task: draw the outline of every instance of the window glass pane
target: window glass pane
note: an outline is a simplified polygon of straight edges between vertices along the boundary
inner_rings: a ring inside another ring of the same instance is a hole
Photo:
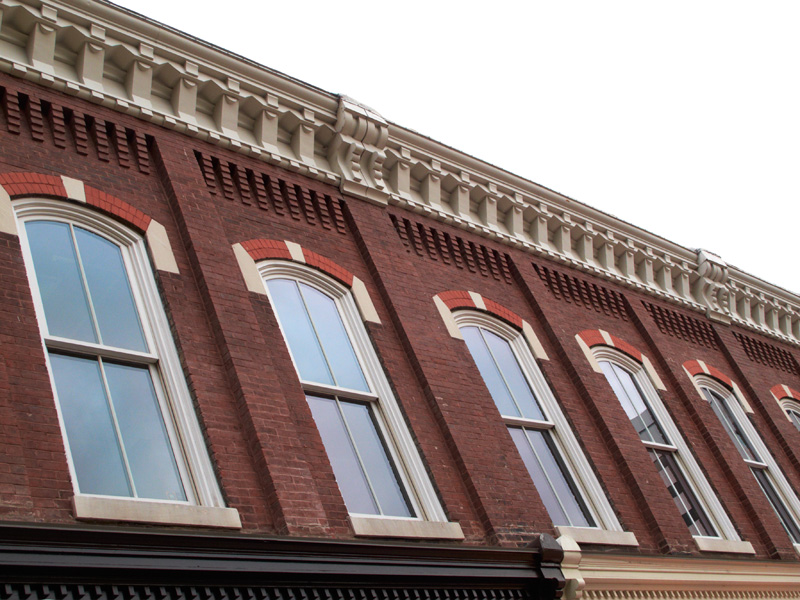
[[[538,404],[530,387],[508,342],[490,331],[481,330],[494,359],[512,394],[523,417],[538,420],[545,420],[545,416]]]
[[[683,519],[689,528],[693,535],[715,537],[717,534],[684,476],[672,453],[652,449],[648,450],[657,469]]]
[[[103,344],[113,346],[146,352],[147,348],[119,247],[106,239],[79,228],[75,227],[74,231],[92,303],[98,323]]]
[[[185,494],[154,388],[149,368],[127,366],[104,362],[104,368],[125,451],[138,497],[171,500],[186,500]]]
[[[783,501],[775,489],[770,477],[766,470],[751,467],[751,470],[776,513],[783,526],[794,544],[800,544],[800,529],[788,511]]]
[[[478,328],[477,327],[467,326],[460,329],[468,348],[493,399],[502,416],[520,417],[521,414],[513,400],[508,388],[503,380],[499,371]]]
[[[335,302],[331,298],[319,291],[307,285],[301,283],[300,288],[322,348],[332,371],[336,384],[341,387],[365,391],[369,390],[355,355],[352,345],[343,325],[342,320]]]
[[[66,430],[70,453],[78,481],[78,487],[82,493],[118,496],[132,496],[103,384],[98,361],[55,354],[49,354],[59,403]]]
[[[631,374],[622,368],[607,361],[600,361],[599,363],[603,372],[631,422],[634,426],[641,440],[647,442],[652,442],[669,445],[669,441],[661,429]]]
[[[390,459],[384,442],[380,436],[369,407],[362,404],[341,401],[340,406],[366,471],[373,490],[380,506],[381,514],[390,516],[409,517],[414,516],[402,489],[398,476]]]
[[[69,225],[55,222],[38,221],[28,222],[25,226],[48,329],[50,335],[90,342],[98,342],[94,329]]]
[[[711,390],[707,388],[702,388],[705,398],[710,404],[714,412],[722,424],[741,456],[746,460],[761,462],[761,460],[758,456],[747,437],[741,429],[738,422],[728,406],[727,401]]]
[[[559,525],[570,525],[570,519],[559,501],[554,490],[550,484],[542,464],[533,449],[523,429],[510,427],[508,429],[516,445],[548,513],[554,524]]]
[[[296,282],[289,280],[271,279],[267,283],[275,309],[288,343],[291,354],[302,380],[330,385],[334,383],[301,298]]]
[[[516,429],[522,432],[533,450],[535,458],[541,467],[540,470],[546,475],[546,480],[540,481],[534,480],[539,491],[545,485],[551,488],[553,496],[560,505],[561,513],[566,516],[567,522],[559,522],[553,519],[555,525],[567,525],[581,527],[594,527],[595,523],[578,493],[574,483],[566,468],[549,432],[529,429]],[[518,446],[525,441],[522,437],[512,433],[512,437]],[[524,461],[531,458],[530,454],[521,452]],[[552,516],[550,507],[546,505],[548,512]],[[533,477],[533,472],[529,466],[529,472]],[[513,431],[515,427],[508,430]]]
[[[319,431],[342,495],[349,512],[361,514],[379,514],[378,508],[374,501],[354,448],[346,429],[335,400],[307,395],[313,417]]]
[[[794,411],[796,410],[788,409],[787,412],[790,419],[796,428],[800,431],[800,412]]]

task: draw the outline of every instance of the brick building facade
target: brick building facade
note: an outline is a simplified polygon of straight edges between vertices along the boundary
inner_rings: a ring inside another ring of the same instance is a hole
[[[355,101],[323,92],[102,2],[3,1],[0,31],[0,279],[0,597],[370,597],[498,598],[559,597],[800,597],[800,365],[800,298],[740,272],[711,254],[687,250],[396,126]]]

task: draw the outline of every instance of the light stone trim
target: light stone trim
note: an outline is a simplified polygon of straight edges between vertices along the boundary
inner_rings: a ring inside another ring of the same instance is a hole
[[[383,119],[377,112],[349,98],[329,94],[113,5],[75,0],[55,0],[44,6],[40,0],[4,0],[1,23],[8,34],[0,44],[0,70],[177,131],[339,187],[342,191],[371,202],[396,205],[499,242],[566,265],[709,316],[722,323],[732,323],[800,347],[800,297],[736,269],[708,251],[687,249],[576,201]],[[81,49],[77,54],[64,45],[74,43]],[[74,57],[75,65],[61,62],[65,56]],[[171,98],[164,101],[164,88]]]
[[[351,292],[363,320],[371,323],[380,324],[381,322],[376,309],[368,291],[363,281],[353,275],[353,280],[351,288]]]
[[[19,235],[17,229],[16,218],[11,203],[11,199],[9,195],[1,185],[0,188],[0,232],[7,233],[13,235]]]
[[[469,291],[468,293],[474,304],[476,308],[486,311],[487,309],[486,305],[481,295],[475,292]]]
[[[528,343],[535,358],[542,360],[550,360],[543,346],[530,325],[527,321],[523,320],[522,323],[522,329],[523,335]]]
[[[720,552],[746,554],[754,555],[755,551],[752,545],[749,541],[739,541],[727,540],[699,537],[695,537],[694,540],[699,550],[709,552]]]
[[[590,553],[584,552],[580,564],[580,572],[585,582],[584,595],[589,598],[619,599],[678,598],[800,598],[800,571],[795,563],[778,561],[736,560],[717,558],[686,558],[655,556],[645,557],[639,556]]]
[[[64,186],[67,198],[82,203],[86,203],[85,185],[83,181],[64,176],[60,176]]]
[[[565,537],[577,543],[588,544],[595,544],[638,547],[638,541],[636,537],[632,532],[607,530],[594,528],[557,526],[554,528],[559,538],[560,543]]]
[[[355,535],[362,537],[381,537],[427,539],[456,540],[464,540],[464,535],[460,526],[457,522],[407,520],[373,517],[363,517],[351,515],[349,517]]]
[[[75,517],[80,520],[119,521],[156,524],[241,529],[242,525],[237,510],[232,508],[193,505],[135,499],[103,497],[77,494],[72,497]]]
[[[463,340],[463,337],[450,309],[437,294],[433,298],[434,303],[443,321],[450,336],[459,340]]]
[[[793,563],[770,561],[739,560],[705,557],[684,558],[660,556],[639,556],[628,554],[595,553],[583,551],[578,543],[568,535],[557,538],[564,551],[562,570],[566,580],[564,600],[701,600],[800,599],[800,572]]]
[[[303,251],[302,247],[297,243],[286,240],[284,242],[288,250],[292,260],[299,263],[306,264],[306,260]]]
[[[248,252],[246,251],[240,243],[235,243],[232,247],[248,291],[254,293],[266,296],[267,294],[262,279],[255,262]]]
[[[603,372],[593,352],[586,342],[581,338],[580,334],[576,334],[575,338],[580,348],[584,354],[593,371],[602,374]]]
[[[151,254],[155,269],[176,274],[180,273],[174,253],[165,228],[161,223],[151,219],[145,235]]]

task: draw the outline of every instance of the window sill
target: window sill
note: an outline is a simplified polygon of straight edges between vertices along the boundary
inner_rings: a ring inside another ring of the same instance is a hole
[[[694,540],[699,550],[709,552],[720,552],[746,554],[755,554],[755,551],[751,543],[747,541],[715,539],[714,538],[694,537]]]
[[[555,529],[558,537],[563,536],[567,536],[571,538],[576,542],[580,544],[591,544],[625,546],[639,546],[638,541],[632,532],[607,530],[591,528],[560,526],[556,526]]]
[[[382,537],[428,539],[464,540],[464,536],[459,524],[450,522],[427,521],[385,518],[377,517],[360,517],[351,515],[349,518],[356,536],[371,537]]]
[[[82,520],[119,521],[160,524],[241,529],[241,523],[237,509],[232,508],[212,507],[133,499],[92,496],[76,494],[73,498],[74,513],[76,518]]]

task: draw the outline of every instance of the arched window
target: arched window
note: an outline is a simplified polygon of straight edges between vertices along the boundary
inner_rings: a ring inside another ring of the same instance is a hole
[[[607,535],[603,541],[608,543],[636,545],[635,536],[624,533],[553,394],[539,369],[523,334],[499,320],[477,311],[457,311],[453,316],[494,402],[554,524],[577,539],[584,541],[600,541],[599,536],[592,540],[591,536],[581,538],[581,528],[594,528],[620,533],[616,536]]]
[[[723,550],[752,553],[752,547],[748,542],[741,543],[735,529],[678,430],[643,365],[622,352],[606,346],[593,346],[591,352],[650,456],[657,471],[681,516],[702,550]],[[740,543],[720,545],[714,538],[723,541]]]
[[[76,493],[76,510],[79,517],[116,518],[211,525],[238,526],[238,517],[232,509],[210,511],[174,510],[181,507],[223,507],[223,503],[203,441],[152,274],[144,241],[138,234],[105,216],[64,202],[26,198],[13,204],[20,224],[20,236],[68,453]],[[170,509],[149,513],[143,502],[136,506],[119,502],[125,499],[156,501],[175,505]]]
[[[787,398],[783,398],[780,402],[781,407],[784,411],[788,418],[800,433],[800,402]]]
[[[375,517],[392,517],[396,524],[403,519],[434,522],[452,526],[432,535],[423,534],[418,537],[462,537],[456,524],[445,523],[446,519],[367,333],[351,293],[347,288],[317,270],[287,261],[264,261],[258,265],[306,396],[356,533],[375,531]],[[400,522],[397,535],[413,535],[411,529],[403,529]],[[391,536],[392,528],[385,528],[380,530]]]
[[[755,428],[732,391],[712,378],[702,375],[698,375],[694,378],[704,398],[708,402],[744,461],[747,464],[787,533],[794,544],[800,548],[800,502]]]

